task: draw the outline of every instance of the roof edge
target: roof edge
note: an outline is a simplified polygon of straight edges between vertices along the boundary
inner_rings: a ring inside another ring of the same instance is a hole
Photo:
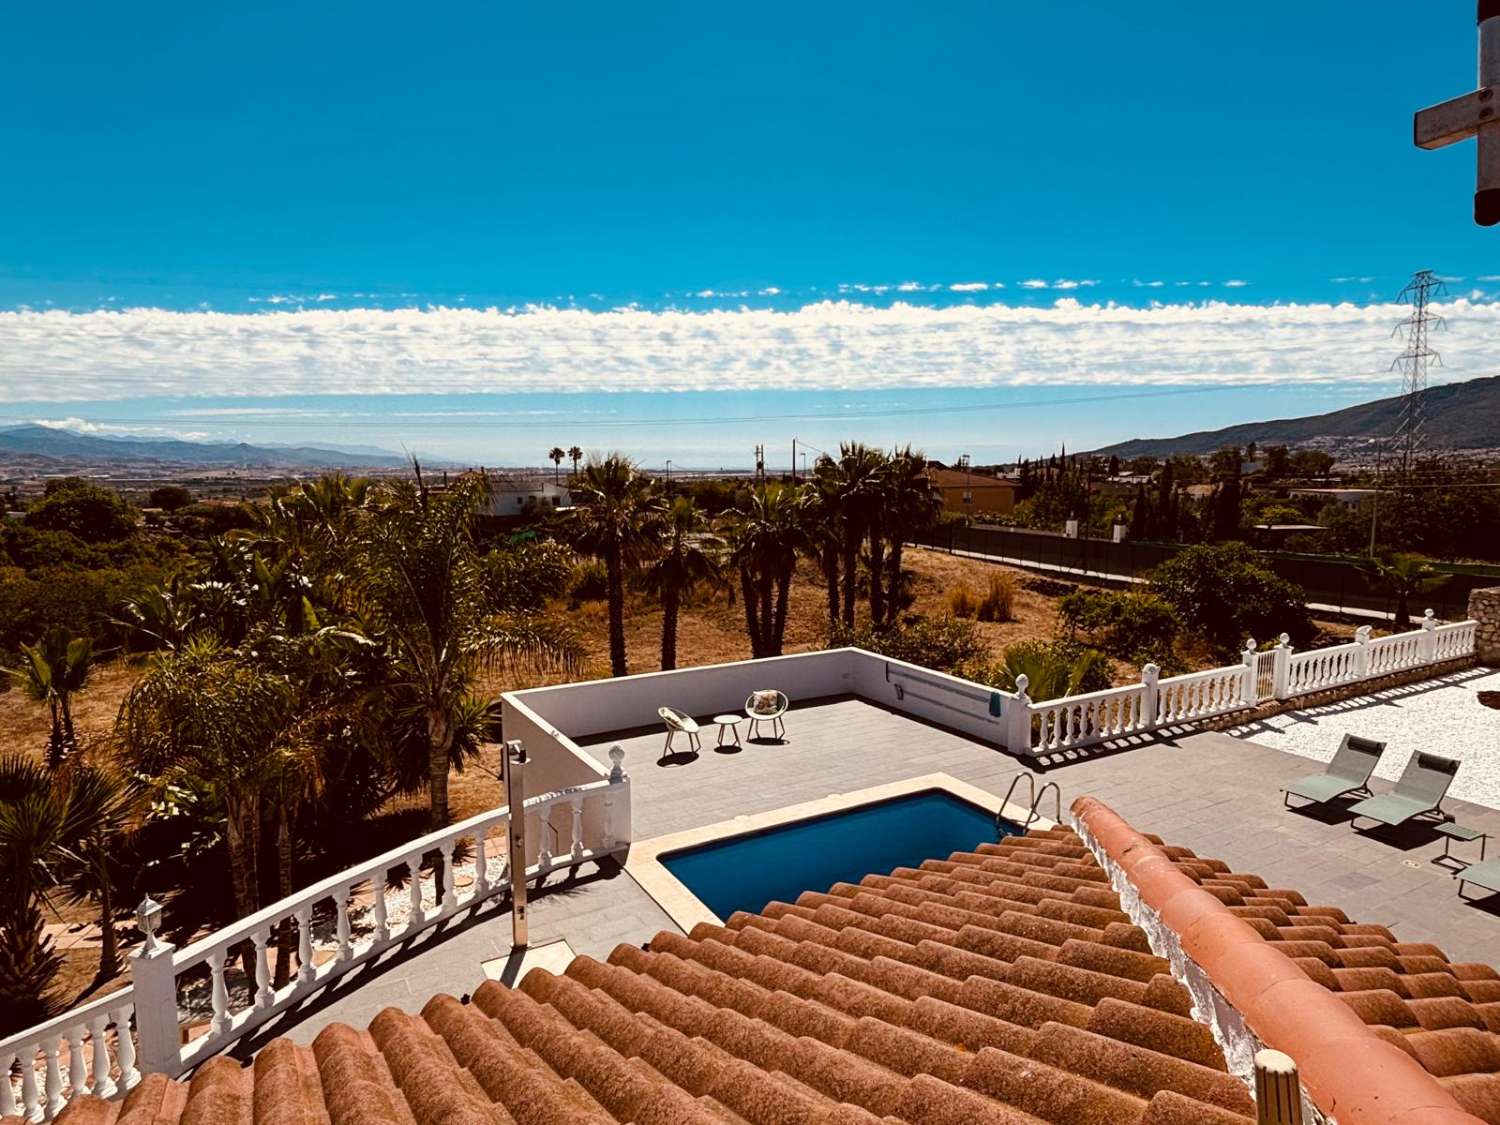
[[[1394,1120],[1420,1120],[1425,1125],[1484,1125],[1466,1110],[1414,1059],[1370,1030],[1338,996],[1313,980],[1254,929],[1183,873],[1169,856],[1101,801],[1084,795],[1069,806],[1083,836],[1106,854],[1145,906],[1177,937],[1182,949],[1265,1045],[1290,1055],[1297,1064],[1302,1085],[1319,1109],[1346,1125],[1383,1125]]]

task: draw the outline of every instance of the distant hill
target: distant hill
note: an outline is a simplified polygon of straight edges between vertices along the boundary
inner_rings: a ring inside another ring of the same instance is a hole
[[[385,468],[402,466],[406,459],[398,454],[382,452],[360,452],[304,446],[257,446],[245,443],[203,443],[172,439],[101,437],[53,427],[30,424],[0,430],[0,458],[13,457],[40,458],[58,462],[100,464],[155,462],[207,467]]]
[[[1398,427],[1402,398],[1394,396],[1319,415],[1248,423],[1210,431],[1202,431],[1171,438],[1139,438],[1097,449],[1096,453],[1122,457],[1209,454],[1228,446],[1277,445],[1323,448],[1335,453],[1353,451],[1377,439],[1390,437]],[[1500,449],[1500,375],[1430,387],[1425,393],[1426,431],[1435,444],[1448,449]]]

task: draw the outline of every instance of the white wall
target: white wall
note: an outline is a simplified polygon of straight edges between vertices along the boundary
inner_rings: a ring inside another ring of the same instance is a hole
[[[630,728],[660,725],[657,709],[668,705],[696,717],[711,719],[716,713],[741,712],[751,691],[775,688],[785,693],[792,702],[855,692],[852,670],[856,649],[838,649],[538,688],[505,695],[506,735],[511,738],[510,716],[513,705],[525,707],[540,723],[574,738]]]
[[[1008,716],[1016,704],[1016,696],[946,674],[860,650],[850,650],[853,654],[854,690],[860,697],[917,718],[933,722],[968,735],[993,746],[1005,747]],[[1001,711],[998,715],[991,714],[992,708]]]

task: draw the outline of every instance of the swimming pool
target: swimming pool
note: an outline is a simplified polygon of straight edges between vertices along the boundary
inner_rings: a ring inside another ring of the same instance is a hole
[[[995,814],[945,791],[933,789],[662,854],[659,862],[721,920],[738,910],[758,912],[770,901],[793,902],[804,890],[825,891],[836,882],[856,882],[867,874],[882,874],[902,866],[918,866],[924,859],[945,857],[952,852],[972,850],[980,843],[995,841],[999,835],[1020,834],[1020,828],[1003,820],[998,833]]]

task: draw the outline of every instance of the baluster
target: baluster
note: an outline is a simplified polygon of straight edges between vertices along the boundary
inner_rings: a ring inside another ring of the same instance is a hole
[[[88,1067],[85,1058],[83,1044],[86,1025],[80,1025],[69,1032],[69,1066],[68,1083],[70,1100],[90,1091]]]
[[[207,957],[207,962],[210,968],[212,987],[211,996],[213,1015],[211,1023],[211,1030],[214,1035],[220,1035],[228,1029],[230,1022],[228,1011],[228,997],[225,979],[225,950],[221,948],[210,952]]]
[[[575,795],[571,798],[572,814],[572,841],[571,854],[575,862],[582,860],[584,852],[583,813],[583,799],[581,795]]]
[[[311,904],[309,903],[298,908],[296,912],[298,935],[298,953],[299,967],[297,978],[300,983],[310,983],[315,979],[316,973],[311,944],[311,921],[312,915]]]
[[[107,1043],[107,1030],[109,1019],[107,1013],[99,1013],[94,1019],[90,1027],[91,1037],[93,1073],[90,1091],[97,1097],[108,1098],[116,1092],[116,1088],[110,1077],[110,1062]]]
[[[117,1083],[117,1090],[127,1090],[133,1088],[140,1080],[140,1074],[136,1067],[136,1050],[131,1026],[134,1010],[133,1005],[127,1004],[115,1010],[111,1015],[116,1028],[116,1053],[120,1076]]]
[[[10,1075],[17,1057],[15,1052],[0,1053],[0,1118],[20,1116],[20,1111],[15,1100],[13,1088],[10,1081]]]
[[[36,1077],[35,1056],[37,1047],[33,1046],[21,1050],[22,1075],[22,1101],[23,1115],[30,1119],[39,1116],[43,1108],[39,1095]]]
[[[252,934],[254,973],[255,980],[254,1007],[262,1009],[269,1007],[274,1001],[275,996],[270,984],[271,976],[267,950],[270,934],[270,927],[263,927]]]
[[[490,885],[488,873],[487,838],[487,829],[481,829],[476,833],[475,842],[475,877],[473,897],[476,902],[486,896]]]
[[[55,1116],[65,1107],[66,1103],[62,1096],[62,1084],[59,1063],[61,1048],[61,1037],[53,1037],[42,1045],[46,1067],[45,1077],[46,1111],[49,1118]]]
[[[348,900],[350,887],[346,885],[338,889],[334,895],[336,911],[336,929],[338,946],[337,959],[341,962],[348,961],[352,956],[352,948],[350,940],[351,931],[348,912]]]
[[[387,917],[387,906],[385,896],[385,870],[380,870],[373,874],[370,880],[373,903],[373,911],[375,926],[375,943],[382,945],[389,940],[390,935]]]
[[[551,811],[553,806],[549,805],[537,814],[539,848],[538,863],[539,873],[545,873],[551,863],[552,855],[550,849],[550,841],[549,830],[551,823]]]
[[[408,928],[417,925],[426,917],[422,904],[421,867],[421,855],[408,856],[406,862],[410,873],[409,890],[411,913]]]
[[[441,885],[435,889],[442,910],[453,910],[457,907],[455,862],[454,853],[461,838],[456,838],[443,844],[440,851],[442,859],[437,870],[441,875]]]

